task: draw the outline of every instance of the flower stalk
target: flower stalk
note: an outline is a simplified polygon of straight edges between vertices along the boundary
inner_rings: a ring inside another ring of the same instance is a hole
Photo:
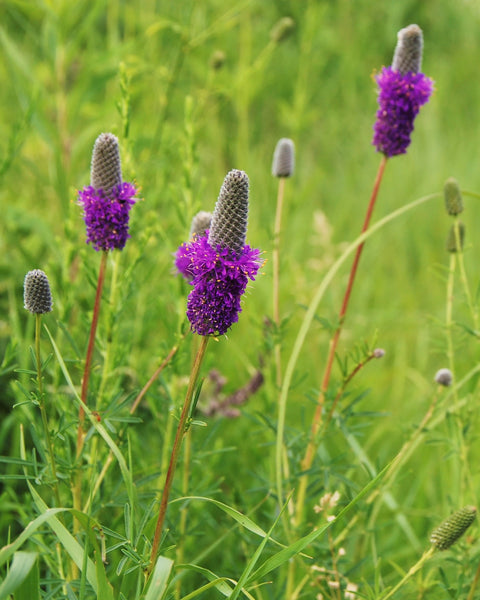
[[[169,463],[164,487],[161,495],[159,511],[152,546],[148,574],[150,574],[155,564],[157,558],[166,515],[168,503],[182,441],[190,426],[189,417],[191,410],[194,393],[196,388],[201,365],[204,357],[209,340],[209,336],[202,336],[198,350],[193,364],[185,399],[177,428]]]

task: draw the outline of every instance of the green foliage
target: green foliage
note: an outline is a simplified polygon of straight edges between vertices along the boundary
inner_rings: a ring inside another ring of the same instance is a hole
[[[0,412],[0,598],[136,599],[245,598],[260,600],[383,598],[401,583],[395,598],[474,598],[479,556],[476,525],[446,553],[428,553],[430,531],[459,507],[478,502],[479,303],[478,246],[480,173],[476,163],[479,92],[475,59],[480,15],[477,3],[461,0],[387,2],[310,0],[171,2],[68,1],[32,2],[6,0],[0,6],[1,97],[0,148]],[[224,175],[233,167],[247,171],[250,181],[249,245],[264,249],[265,266],[243,301],[240,319],[224,339],[209,343],[188,417],[157,559],[150,563],[159,504],[198,342],[190,333],[184,309],[190,285],[174,273],[172,255],[188,235],[191,219],[199,210],[212,211]],[[435,94],[419,115],[408,154],[388,161],[372,225],[362,237],[359,233],[379,160],[370,142],[377,104],[372,74],[391,61],[398,29],[415,22],[425,31],[424,72],[435,80]],[[109,253],[87,401],[82,402],[81,387],[101,256],[88,246],[75,191],[89,184],[90,154],[97,135],[111,130],[120,140],[124,178],[139,185],[142,199],[131,209],[130,238],[123,252]],[[281,136],[293,139],[297,153],[295,175],[286,182],[280,243],[280,322],[272,320],[272,254],[277,181],[270,173],[273,149]],[[40,338],[21,298],[24,274],[38,267],[49,275],[54,312],[43,317]],[[457,221],[444,211],[443,184],[452,176],[460,184],[465,237],[460,252],[446,253],[445,240]],[[310,466],[304,461],[331,340],[340,325],[343,329]],[[338,317],[352,257],[360,243],[366,242],[345,323]],[[446,367],[454,374],[452,387],[439,389],[432,380],[437,369]],[[84,441],[79,444],[79,407],[86,411]],[[381,360],[371,360],[377,344],[387,352]],[[297,501],[302,482],[307,482],[300,511]]]

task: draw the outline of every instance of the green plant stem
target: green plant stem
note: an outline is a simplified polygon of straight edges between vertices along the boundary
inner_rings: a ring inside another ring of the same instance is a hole
[[[170,492],[174,476],[178,458],[183,438],[189,426],[187,419],[189,415],[201,365],[205,354],[209,339],[211,339],[207,336],[203,336],[201,340],[192,368],[187,391],[183,407],[177,428],[169,463],[164,487],[162,492],[158,517],[153,540],[149,567],[146,575],[149,576],[155,564],[157,557],[166,514]]]
[[[475,576],[468,594],[467,600],[474,600],[474,598],[475,590],[478,584],[478,582],[480,578],[480,562],[479,564],[476,571]]]
[[[460,228],[458,219],[457,218],[454,225],[455,243],[457,250],[456,257],[457,255],[459,269],[460,273],[460,277],[471,315],[475,332],[478,333],[478,308],[473,304],[472,296],[465,269],[463,248],[462,247],[460,237]]]
[[[280,389],[282,380],[281,359],[280,328],[280,307],[279,302],[280,286],[279,282],[280,278],[280,238],[285,182],[286,177],[280,177],[279,179],[275,220],[274,229],[274,242],[272,255],[273,265],[273,317],[276,328],[275,343],[274,350],[276,373],[276,384],[278,389]]]
[[[183,464],[182,485],[182,496],[188,496],[190,472],[192,441],[191,430],[187,430],[185,437],[185,448]],[[179,542],[177,546],[176,559],[176,564],[182,564],[184,560],[185,539],[187,520],[187,507],[183,506],[180,510],[179,537]],[[178,579],[176,586],[176,597],[180,600],[181,592],[181,579]]]
[[[312,465],[317,443],[317,435],[321,425],[323,411],[326,395],[329,385],[334,360],[338,343],[344,322],[361,255],[365,242],[361,242],[357,247],[348,282],[338,319],[338,326],[330,342],[330,346],[321,387],[314,416],[312,421],[310,437],[302,464],[302,469],[305,473],[300,480],[296,506],[296,521],[298,525],[302,522],[305,499],[308,482],[308,472]],[[365,233],[369,227],[381,182],[388,159],[383,155],[378,169],[361,233]]]
[[[56,506],[61,508],[61,503],[58,485],[58,480],[56,470],[56,464],[54,451],[49,429],[46,411],[43,384],[42,366],[40,348],[41,318],[41,314],[35,314],[35,351],[37,367],[37,381],[39,398],[38,399],[42,421],[52,476],[52,482]]]
[[[425,552],[416,564],[412,566],[399,583],[393,588],[385,595],[380,597],[379,600],[387,600],[393,596],[423,565],[433,554],[435,550],[433,546]]]

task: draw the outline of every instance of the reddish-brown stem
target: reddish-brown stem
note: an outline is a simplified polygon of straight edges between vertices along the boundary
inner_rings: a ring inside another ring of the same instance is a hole
[[[94,306],[90,334],[88,343],[83,377],[82,381],[81,396],[82,401],[87,405],[88,385],[93,355],[94,345],[99,314],[103,285],[104,283],[108,252],[104,251],[101,259]],[[77,434],[77,439],[76,456],[78,461],[82,451],[85,437],[84,427],[85,413],[82,405],[79,406],[79,420]],[[74,485],[72,490],[73,500],[74,509],[81,510],[82,470],[77,468]],[[77,532],[80,526],[79,522],[75,520],[74,528]]]
[[[81,396],[83,403],[88,404],[87,398],[88,396],[88,387],[94,348],[96,332],[98,322],[102,292],[105,276],[108,252],[104,251],[101,259],[95,299],[91,326],[87,350],[83,377],[82,381]],[[79,425],[77,441],[77,456],[81,450],[83,434],[83,427],[85,416],[85,412],[82,405],[79,406]]]
[[[314,416],[312,421],[310,437],[302,464],[302,470],[306,472],[311,468],[317,443],[316,438],[321,425],[326,393],[328,389],[334,360],[338,343],[342,329],[360,259],[365,242],[362,242],[357,248],[351,269],[347,286],[339,314],[338,325],[336,330],[330,342],[329,350],[321,387]],[[383,156],[380,163],[375,180],[361,233],[364,233],[368,229],[375,205],[380,185],[387,161],[387,157]],[[306,473],[300,483],[297,502],[297,523],[301,522],[303,507],[308,479]]]
[[[167,471],[164,488],[161,497],[158,517],[152,545],[149,569],[147,573],[151,573],[157,558],[171,488],[182,441],[187,428],[187,422],[200,369],[209,339],[209,336],[201,337],[201,342],[193,364],[188,387],[183,407],[179,421]]]

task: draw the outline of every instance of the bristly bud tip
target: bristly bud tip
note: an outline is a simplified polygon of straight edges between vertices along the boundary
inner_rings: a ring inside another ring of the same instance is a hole
[[[430,537],[430,541],[437,550],[445,550],[449,548],[461,537],[474,521],[476,517],[476,507],[472,506],[467,506],[454,513],[434,530]]]
[[[189,239],[196,237],[204,236],[207,230],[211,229],[210,228],[212,217],[212,212],[200,211],[192,219],[190,232]]]
[[[406,75],[407,72],[419,73],[421,70],[423,47],[423,34],[421,29],[416,23],[402,29],[398,33],[398,41],[396,46],[392,63],[392,69]]]
[[[208,241],[209,245],[214,249],[219,245],[240,255],[245,244],[248,218],[249,180],[247,174],[240,170],[232,170],[227,174],[221,187],[212,218]]]
[[[108,196],[112,189],[122,183],[122,175],[119,145],[117,137],[110,133],[102,133],[97,138],[95,142],[92,154],[91,169],[91,186],[96,190],[102,189]]]
[[[294,142],[288,138],[281,138],[276,145],[273,157],[272,168],[272,175],[276,177],[289,177],[294,173],[295,159],[295,149]]]
[[[35,269],[27,273],[24,280],[24,308],[34,314],[44,314],[52,311],[52,299],[49,281],[47,276],[41,269]]]
[[[464,209],[462,196],[458,182],[455,178],[448,178],[444,185],[444,193],[445,205],[448,215],[455,216],[461,213]]]

